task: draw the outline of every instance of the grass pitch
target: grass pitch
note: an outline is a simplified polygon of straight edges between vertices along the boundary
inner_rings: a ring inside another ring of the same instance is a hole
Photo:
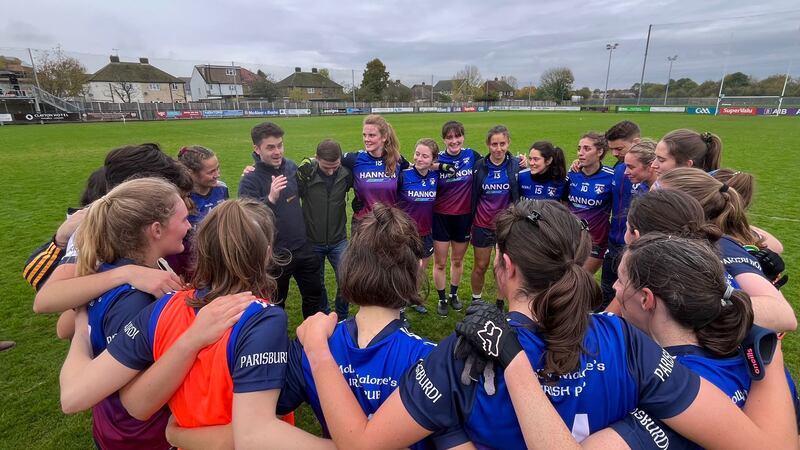
[[[250,128],[261,121],[254,119],[11,126],[0,127],[0,161],[4,170],[6,193],[0,211],[3,227],[1,243],[5,255],[0,262],[0,283],[5,293],[0,300],[4,314],[0,322],[0,340],[16,340],[18,347],[0,354],[0,448],[92,448],[90,414],[62,415],[58,400],[58,374],[68,343],[57,341],[54,331],[56,316],[36,316],[31,310],[33,291],[21,278],[21,268],[30,251],[54,234],[68,206],[76,206],[88,174],[101,165],[108,150],[125,144],[156,142],[173,155],[183,145],[200,144],[216,151],[222,164],[223,178],[235,197],[241,168],[251,163]],[[403,153],[410,161],[415,141],[425,136],[439,140],[441,125],[448,120],[461,120],[467,129],[466,145],[485,153],[485,132],[495,124],[505,124],[511,131],[512,153],[524,153],[533,141],[547,138],[564,149],[568,160],[572,160],[579,135],[590,130],[604,131],[619,120],[628,119],[639,123],[644,135],[657,138],[674,129],[683,127],[720,134],[724,144],[723,166],[753,172],[759,182],[750,217],[753,223],[774,233],[785,245],[784,259],[793,279],[782,291],[797,309],[800,280],[797,270],[800,251],[800,197],[797,193],[799,151],[794,149],[800,119],[792,117],[714,117],[677,114],[635,114],[494,112],[490,113],[387,115],[399,135]],[[324,138],[338,139],[345,151],[361,149],[361,117],[271,118],[285,129],[286,158],[298,160],[313,154],[317,143]],[[437,341],[451,332],[463,313],[452,313],[445,320],[432,313],[422,317],[411,310],[408,314],[414,332]],[[800,372],[800,338],[790,333],[783,342],[787,363],[795,376]],[[293,285],[288,302],[290,334],[302,320],[297,289]],[[469,249],[459,293],[462,299],[468,298],[472,257]],[[315,421],[307,409],[301,412],[299,423],[303,428],[316,430]],[[488,275],[483,298],[494,299],[494,284]],[[334,292],[333,276],[328,266],[328,293]],[[436,292],[429,292],[428,307],[434,311]]]

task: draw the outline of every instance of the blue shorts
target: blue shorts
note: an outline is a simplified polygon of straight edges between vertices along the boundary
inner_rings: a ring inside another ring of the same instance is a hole
[[[472,214],[448,215],[433,213],[433,219],[432,236],[434,241],[445,242],[453,241],[462,243],[469,241],[471,236],[470,229],[472,222]]]
[[[485,228],[478,226],[472,226],[471,241],[473,247],[478,248],[488,248],[496,246],[496,231],[491,229]]]
[[[433,239],[431,233],[421,237],[423,248],[423,258],[427,258],[433,255],[434,249]]]

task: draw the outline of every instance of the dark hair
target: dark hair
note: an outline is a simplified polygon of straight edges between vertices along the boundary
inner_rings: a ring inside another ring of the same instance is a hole
[[[147,177],[160,177],[175,184],[185,195],[192,191],[193,183],[191,178],[184,167],[179,164],[162,151],[158,144],[152,143],[120,147],[110,151],[106,156],[104,164],[106,170],[105,174],[108,190],[112,189],[121,183],[129,179]]]
[[[675,160],[678,166],[685,166],[690,159],[693,163],[693,167],[708,171],[719,169],[722,147],[722,142],[718,136],[708,132],[700,134],[695,131],[687,129],[679,129],[670,132],[661,139],[667,146],[671,155]]]
[[[621,140],[631,141],[640,136],[640,128],[635,122],[624,120],[614,125],[606,131],[605,135],[606,141]]]
[[[341,147],[338,142],[332,139],[325,139],[319,143],[316,149],[316,157],[318,160],[322,160],[330,162],[334,162],[340,160],[342,157],[342,152]]]
[[[192,146],[187,146],[180,149],[178,153],[178,161],[191,171],[196,173],[202,170],[204,161],[215,156],[215,153],[211,150],[205,147],[197,145]]]
[[[724,268],[718,256],[709,245],[700,241],[654,233],[640,239],[628,246],[623,259],[630,283],[637,291],[647,287],[665,305],[673,319],[684,327],[693,330],[700,345],[717,356],[725,357],[734,355],[753,324],[753,312],[750,297],[743,291],[735,290],[725,299],[726,292],[729,288],[724,275]]]
[[[559,202],[523,199],[498,214],[496,221],[497,245],[501,270],[506,267],[502,256],[506,254],[517,267],[517,272],[522,278],[520,291],[509,295],[526,295],[530,300],[530,309],[537,322],[547,347],[544,357],[544,374],[551,380],[553,376],[569,373],[578,367],[583,349],[582,343],[589,324],[591,311],[602,303],[602,293],[593,276],[581,267],[591,252],[591,237],[582,223]]]
[[[108,190],[105,172],[105,167],[101,167],[92,172],[87,181],[86,187],[80,197],[80,204],[82,207],[87,206],[107,193]]]
[[[608,141],[605,136],[599,133],[591,131],[582,135],[580,139],[590,139],[596,148],[601,151],[600,160],[604,158],[608,151]]]
[[[284,132],[282,128],[273,122],[264,122],[252,128],[251,133],[251,138],[254,145],[258,146],[264,138],[273,137],[279,138],[284,136]]]
[[[269,301],[276,288],[276,281],[270,276],[269,271],[273,263],[273,239],[275,231],[273,215],[270,209],[261,202],[243,198],[232,200],[228,200],[213,208],[200,223],[192,248],[196,265],[193,272],[192,287],[210,290],[203,298],[187,298],[187,304],[194,307],[201,307],[220,296],[251,290],[255,296]]]
[[[417,281],[420,275],[419,260],[423,255],[423,246],[414,221],[400,209],[376,203],[371,211],[366,215],[353,235],[343,257],[339,270],[342,296],[360,306],[379,306],[389,308],[400,308],[409,304],[420,305],[423,301],[418,292]]]
[[[433,161],[436,161],[438,159],[439,149],[438,145],[435,140],[428,138],[421,138],[416,142],[415,147],[422,145],[430,149],[432,154]]]
[[[638,231],[642,236],[653,232],[679,236],[691,239],[703,239],[713,243],[717,242],[721,237],[722,233],[717,226],[707,222],[703,209],[699,202],[689,195],[681,191],[665,189],[659,189],[634,197],[628,210],[627,221],[630,227]]]
[[[744,206],[738,192],[700,169],[685,167],[679,167],[664,174],[659,178],[659,182],[663,187],[680,190],[695,198],[702,206],[707,220],[718,226],[723,233],[731,236],[743,245],[752,245],[763,247],[763,238],[753,233],[750,227]]]
[[[443,139],[451,132],[455,133],[456,136],[465,136],[465,131],[464,127],[462,123],[457,121],[447,121],[442,127],[441,133]]]
[[[542,176],[548,179],[562,181],[566,178],[566,162],[563,150],[559,147],[554,146],[550,141],[537,141],[531,145],[529,150],[534,149],[538,150],[545,160],[552,159],[552,160],[546,171],[542,173]]]
[[[727,168],[721,168],[710,174],[718,181],[726,184],[737,191],[741,198],[745,209],[749,209],[755,189],[755,177],[750,173]]]
[[[491,139],[494,135],[503,134],[506,138],[510,140],[510,133],[507,127],[503,125],[496,125],[489,130],[486,137],[486,145],[490,145]]]

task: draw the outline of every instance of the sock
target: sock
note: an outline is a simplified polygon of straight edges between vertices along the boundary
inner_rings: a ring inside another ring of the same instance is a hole
[[[458,286],[456,285],[451,285],[450,288],[450,296],[457,296]]]
[[[446,300],[445,293],[445,289],[438,289],[437,292],[438,292],[438,296],[440,301],[444,301]]]
[[[472,300],[481,300],[481,293],[477,294],[473,293],[472,296]]]

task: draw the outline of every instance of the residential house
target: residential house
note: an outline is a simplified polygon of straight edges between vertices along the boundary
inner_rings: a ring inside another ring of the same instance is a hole
[[[408,87],[402,84],[400,80],[389,80],[386,87],[383,92],[382,96],[383,100],[393,102],[408,102],[412,100],[411,88]]]
[[[250,71],[239,66],[212,65],[208,64],[194,66],[191,79],[191,96],[194,102],[209,99],[220,99],[231,98],[245,95],[245,84],[254,80],[257,76]]]
[[[150,65],[148,58],[139,58],[139,62],[121,62],[118,56],[111,56],[108,64],[89,77],[86,82],[87,86],[86,100],[91,101],[122,103],[138,102],[147,103],[182,103],[186,101],[184,82],[178,78]]]
[[[187,103],[188,102],[194,101],[192,100],[191,91],[191,77],[178,77],[180,80],[184,82],[184,90]]]
[[[411,88],[412,100],[418,102],[431,101],[432,95],[432,85],[426,85],[424,81],[420,84],[416,84]]]
[[[483,84],[482,89],[484,95],[496,94],[499,99],[510,98],[514,96],[515,91],[513,87],[509,85],[505,80],[499,80],[496,76],[493,80],[488,80]]]
[[[455,85],[459,84],[458,82],[463,80],[440,80],[434,85],[433,90],[433,95],[442,95],[452,97],[454,88]]]
[[[304,99],[311,101],[341,101],[344,95],[342,86],[319,73],[318,68],[312,68],[310,72],[302,72],[300,67],[296,67],[294,73],[275,84],[280,91],[282,96],[288,99],[293,96],[289,95],[293,92],[299,92]],[[298,88],[299,91],[293,91]]]

